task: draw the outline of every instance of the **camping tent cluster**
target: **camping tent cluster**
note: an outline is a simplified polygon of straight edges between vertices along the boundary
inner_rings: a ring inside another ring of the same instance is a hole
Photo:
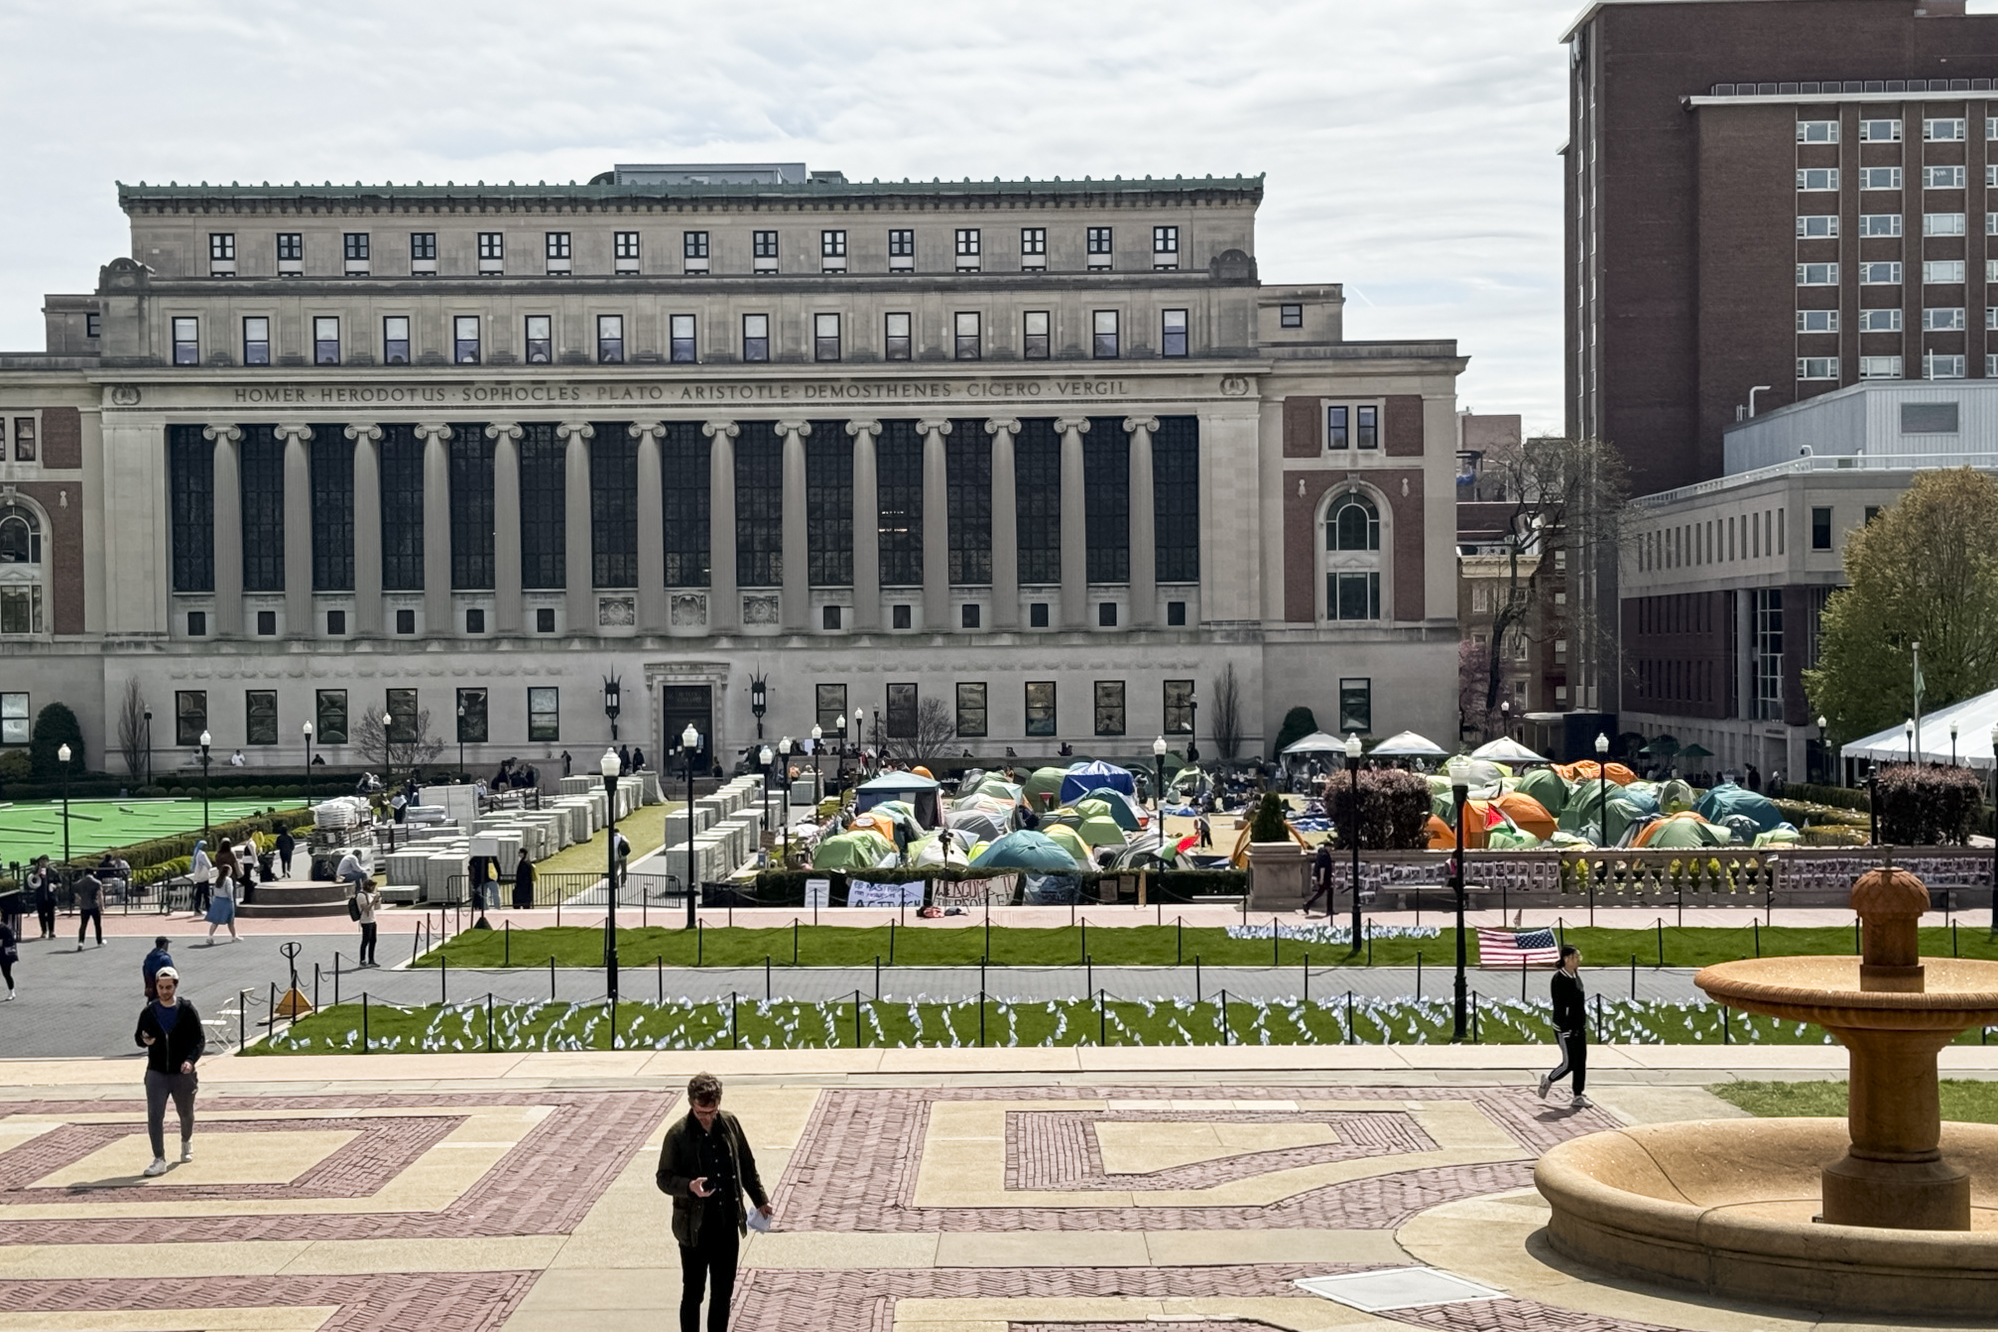
[[[1464,845],[1480,849],[1583,848],[1601,846],[1672,849],[1736,845],[1795,845],[1802,837],[1766,796],[1727,783],[1699,795],[1685,781],[1643,782],[1625,765],[1585,760],[1568,766],[1544,763],[1515,774],[1510,764],[1474,758],[1464,817]],[[1430,846],[1434,849],[1454,849],[1455,835],[1450,819],[1452,795],[1449,777],[1431,776]]]

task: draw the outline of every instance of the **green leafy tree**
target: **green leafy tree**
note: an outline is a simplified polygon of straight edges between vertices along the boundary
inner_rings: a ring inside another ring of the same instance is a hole
[[[61,745],[68,744],[73,754],[68,768],[72,776],[84,772],[84,743],[80,725],[73,711],[62,703],[50,703],[38,713],[31,732],[30,751],[33,773],[38,780],[60,777],[63,766],[57,757]]]
[[[1270,843],[1286,841],[1288,837],[1283,801],[1274,793],[1265,793],[1256,809],[1251,825],[1251,842],[1256,843]]]
[[[1844,565],[1849,586],[1832,593],[1821,620],[1819,666],[1803,675],[1812,710],[1827,717],[1833,737],[1849,739],[1894,726],[1914,711],[1912,644],[1920,642],[1925,712],[1998,688],[1998,481],[1965,467],[1920,473],[1899,501],[1847,538]]]
[[[1312,708],[1299,706],[1290,709],[1286,714],[1275,740],[1275,751],[1279,757],[1287,746],[1319,730]]]

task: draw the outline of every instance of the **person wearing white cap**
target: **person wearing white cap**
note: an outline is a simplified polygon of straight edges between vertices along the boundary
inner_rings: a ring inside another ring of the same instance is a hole
[[[198,1011],[190,1001],[178,995],[178,971],[168,965],[155,972],[155,999],[143,1007],[135,1032],[135,1043],[146,1048],[148,1068],[145,1077],[149,1133],[154,1159],[143,1173],[148,1178],[160,1176],[169,1169],[164,1145],[164,1113],[169,1096],[174,1101],[180,1123],[182,1164],[193,1160],[191,1142],[194,1126],[194,1101],[199,1082],[195,1067],[205,1052],[205,1034]]]

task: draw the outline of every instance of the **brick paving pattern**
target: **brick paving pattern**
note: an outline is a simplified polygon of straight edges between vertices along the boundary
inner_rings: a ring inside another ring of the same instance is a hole
[[[499,1327],[527,1293],[537,1273],[516,1271],[469,1273],[397,1273],[392,1275],[212,1277],[8,1282],[5,1308],[12,1314],[72,1314],[104,1311],[323,1306],[336,1305],[339,1310],[322,1325],[322,1332],[401,1332],[420,1327],[426,1332],[482,1332]]]
[[[1006,1116],[1007,1188],[1043,1191],[1117,1191],[1194,1189],[1309,1165],[1435,1150],[1436,1145],[1405,1112],[1332,1113],[1303,1111],[1229,1111],[1224,1114],[1229,1123],[1295,1123],[1331,1126],[1338,1140],[1332,1143],[1251,1152],[1148,1172],[1106,1174],[1094,1125],[1103,1122],[1140,1123],[1211,1122],[1216,1116],[1192,1111],[1022,1112]]]
[[[1442,1329],[1446,1332],[1682,1332],[1668,1326],[1570,1310],[1527,1299],[1501,1299],[1426,1306],[1384,1312],[1378,1316],[1420,1327]]]

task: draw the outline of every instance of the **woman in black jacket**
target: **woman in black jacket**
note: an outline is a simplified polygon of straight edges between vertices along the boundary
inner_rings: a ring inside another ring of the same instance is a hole
[[[1556,1069],[1539,1079],[1539,1095],[1545,1100],[1553,1083],[1572,1074],[1571,1109],[1587,1109],[1593,1104],[1585,1097],[1586,1069],[1586,998],[1583,984],[1579,976],[1580,950],[1574,945],[1562,945],[1560,956],[1560,966],[1551,979],[1553,1022],[1563,1059]]]
[[[164,1142],[164,1110],[170,1095],[180,1120],[182,1164],[192,1160],[191,1139],[194,1126],[194,1100],[198,1085],[196,1066],[205,1051],[205,1032],[198,1012],[191,1002],[178,996],[178,973],[174,967],[162,967],[155,975],[156,999],[142,1009],[135,1032],[135,1044],[147,1048],[146,1088],[149,1132],[155,1160],[143,1172],[146,1177],[156,1177],[168,1171]]]

